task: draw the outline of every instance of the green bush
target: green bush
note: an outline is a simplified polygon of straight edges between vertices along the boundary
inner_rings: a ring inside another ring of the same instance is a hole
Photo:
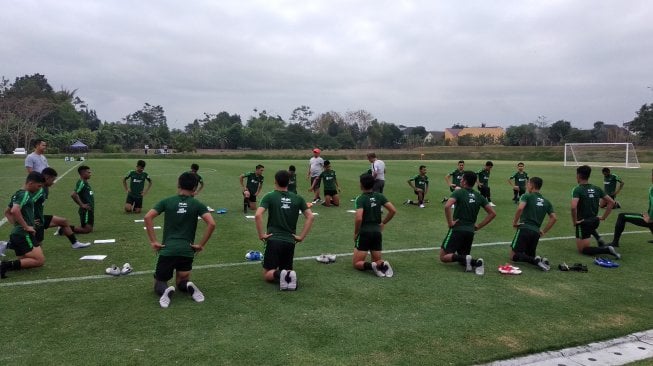
[[[105,153],[119,153],[123,152],[121,145],[115,144],[109,144],[104,146],[103,151]]]

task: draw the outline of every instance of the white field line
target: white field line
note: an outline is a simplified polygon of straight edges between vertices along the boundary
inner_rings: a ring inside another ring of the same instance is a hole
[[[116,276],[104,275],[97,275],[74,277],[55,278],[38,280],[27,281],[5,282],[7,280],[0,280],[0,288],[5,287],[35,285],[52,283],[73,282],[89,280],[106,279],[114,279]],[[248,262],[224,263],[212,264],[208,265],[194,266],[193,270],[220,268],[260,264],[260,261],[246,261]],[[399,253],[425,251],[435,251],[440,249],[439,246],[435,247],[431,247],[402,249],[383,251],[383,253]],[[503,245],[512,243],[503,241],[504,242],[497,242],[473,244],[473,247],[481,247]],[[543,238],[539,241],[549,241],[575,239],[575,236],[566,236],[562,237]],[[137,271],[130,273],[127,277],[139,275],[150,275],[154,273],[153,269],[146,271]],[[296,257],[294,261],[315,260],[315,256]],[[626,231],[622,234],[635,234],[648,233],[651,231]],[[337,256],[352,256],[352,252],[337,254]],[[612,235],[612,233],[605,233],[602,235]]]
[[[83,163],[80,161],[60,176],[57,177],[54,182],[55,183],[60,179],[64,177],[65,175],[71,171],[80,164]],[[7,223],[8,221],[6,217],[3,217],[0,221],[0,227]]]

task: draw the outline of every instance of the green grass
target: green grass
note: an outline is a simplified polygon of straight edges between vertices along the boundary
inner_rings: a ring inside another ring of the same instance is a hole
[[[140,216],[124,214],[121,179],[135,164],[135,160],[92,159],[86,162],[94,171],[91,183],[96,195],[96,232],[79,238],[85,240],[116,238],[117,243],[72,251],[66,239],[45,232],[46,265],[38,269],[9,273],[10,278],[0,281],[1,328],[0,365],[162,364],[167,363],[247,365],[254,364],[411,364],[472,364],[588,343],[653,328],[653,284],[650,279],[651,234],[625,234],[622,240],[623,265],[617,269],[604,269],[590,264],[592,259],[577,254],[573,238],[542,241],[537,251],[549,257],[555,266],[562,261],[588,263],[590,273],[541,272],[524,264],[522,276],[500,276],[495,267],[507,261],[508,244],[478,245],[471,253],[486,259],[487,275],[480,277],[465,272],[458,266],[439,263],[437,250],[447,230],[440,200],[447,192],[443,176],[455,167],[455,161],[425,161],[431,180],[430,204],[423,210],[400,203],[413,195],[405,181],[416,172],[420,161],[387,161],[386,194],[400,211],[384,232],[384,249],[394,251],[384,255],[395,267],[395,278],[383,279],[351,269],[351,255],[341,255],[335,264],[323,265],[305,257],[327,252],[342,254],[352,252],[353,217],[349,200],[358,193],[357,176],[367,169],[367,161],[332,160],[342,187],[342,208],[317,207],[315,224],[306,241],[297,246],[295,266],[301,283],[298,292],[287,293],[261,280],[261,265],[243,260],[248,249],[261,250],[253,221],[243,218],[238,174],[253,169],[259,160],[203,160],[198,163],[207,186],[199,198],[213,208],[228,208],[227,215],[216,215],[217,229],[206,250],[197,256],[192,277],[208,298],[200,305],[177,293],[169,309],[160,309],[152,288],[151,270],[156,262],[141,224],[132,221]],[[570,192],[575,183],[575,170],[552,162],[526,162],[526,171],[544,178],[543,194],[553,202],[560,219],[547,238],[568,237],[573,234],[569,212]],[[507,180],[516,162],[497,161],[490,180],[498,217],[475,237],[475,244],[509,242],[515,231],[509,226],[515,210]],[[192,160],[152,159],[146,169],[155,180],[151,194],[144,199],[146,208],[175,191],[177,175],[188,168]],[[619,198],[625,211],[645,211],[651,164],[638,169],[616,171],[626,181],[626,189]],[[77,209],[69,196],[77,177],[75,169],[63,177],[52,190],[46,211],[78,222]],[[6,203],[25,177],[21,159],[0,159],[0,195]],[[266,160],[265,190],[271,190],[274,172],[294,163],[303,178],[308,160]],[[121,278],[103,277],[106,266],[130,262],[137,273]],[[80,255],[108,254],[104,262],[79,261]],[[61,175],[71,167],[58,158],[49,161]],[[617,211],[600,227],[601,232],[612,233]],[[467,168],[478,170],[486,158],[467,162]],[[300,193],[308,198],[307,181],[299,180]],[[0,226],[0,238],[8,237],[9,225]],[[596,170],[592,182],[602,182]],[[627,231],[638,231],[642,228],[627,226]],[[399,251],[416,248],[432,248],[419,251]],[[91,278],[62,281],[87,276]]]

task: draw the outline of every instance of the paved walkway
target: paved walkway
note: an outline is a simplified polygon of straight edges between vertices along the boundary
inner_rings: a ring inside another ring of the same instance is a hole
[[[653,358],[653,330],[649,330],[644,332],[634,333],[623,337],[601,342],[593,343],[587,345],[559,350],[540,353],[512,359],[493,362],[485,365],[488,366],[511,366],[515,365],[526,366],[569,366],[590,365],[594,366],[611,365],[621,365],[645,359]]]

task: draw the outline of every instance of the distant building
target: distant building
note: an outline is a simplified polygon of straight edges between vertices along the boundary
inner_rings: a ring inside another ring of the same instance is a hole
[[[428,144],[437,145],[441,144],[444,140],[445,131],[429,131],[425,137],[424,138],[424,144]]]
[[[500,143],[502,138],[505,134],[505,130],[501,127],[466,127],[461,129],[447,128],[444,132],[444,140],[448,142],[448,144],[453,145],[458,145],[458,141],[461,137],[465,136],[476,137],[486,137],[495,141],[495,143]]]

